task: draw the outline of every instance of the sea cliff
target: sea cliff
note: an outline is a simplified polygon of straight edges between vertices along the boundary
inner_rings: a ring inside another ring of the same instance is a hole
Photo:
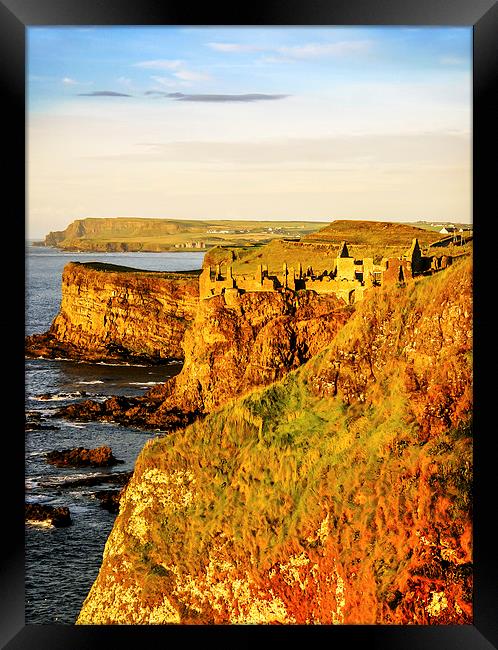
[[[62,277],[62,296],[60,309],[48,332],[27,337],[25,349],[28,357],[71,358],[94,360],[142,361],[153,363],[173,359],[183,360],[184,354],[182,343],[186,330],[194,318],[198,302],[198,271],[179,273],[141,271],[109,264],[72,262],[65,266]]]
[[[262,243],[275,238],[301,236],[319,229],[324,224],[319,222],[272,221],[195,220],[155,218],[125,217],[102,218],[89,217],[73,221],[63,230],[48,233],[41,245],[74,251],[121,252],[144,251],[152,252],[207,249],[220,244],[235,246],[250,246],[258,242]]]
[[[188,330],[185,347],[189,353],[183,372],[155,397],[165,403],[181,393],[208,414],[191,425],[148,442],[137,459],[134,474],[121,499],[119,513],[105,548],[102,567],[78,617],[78,624],[259,623],[309,624],[472,624],[472,544],[471,511],[472,457],[471,424],[472,398],[472,296],[471,261],[468,257],[440,274],[403,286],[380,290],[355,308],[354,314],[323,336],[322,323],[302,317],[292,322],[301,307],[283,314],[281,305],[265,302],[256,309],[243,302],[230,307],[213,298],[200,307],[195,321],[200,327]],[[233,336],[252,343],[238,358],[229,342]],[[282,349],[278,363],[256,365],[268,346],[270,360]],[[232,366],[224,379],[214,370],[222,357]],[[270,385],[254,389],[253,378],[258,375]],[[303,357],[296,353],[299,340],[308,342]]]
[[[352,308],[333,295],[318,295],[310,291],[297,296],[294,292],[250,292],[233,297],[222,295],[199,301],[195,317],[185,334],[183,348],[185,353],[184,364],[179,374],[136,398],[111,398],[102,402],[88,400],[70,405],[59,413],[70,418],[112,420],[156,429],[169,430],[186,424],[254,388],[271,384],[309,359],[330,342],[352,313]]]

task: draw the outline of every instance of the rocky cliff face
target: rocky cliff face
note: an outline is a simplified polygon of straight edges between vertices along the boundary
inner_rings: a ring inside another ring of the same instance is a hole
[[[291,293],[253,292],[234,297],[216,296],[199,302],[195,318],[185,333],[183,344],[186,359],[180,374],[147,392],[144,397],[118,400],[112,398],[102,403],[88,401],[65,408],[64,415],[75,418],[98,418],[109,419],[167,430],[190,422],[197,417],[212,411],[229,400],[258,387],[270,384],[299,366],[328,344],[352,313],[352,309],[334,295],[322,296],[309,292],[298,295]]]
[[[184,354],[182,344],[185,332],[194,317],[198,302],[198,273],[164,273],[129,270],[123,267],[94,263],[69,263],[64,270],[62,278],[62,298],[60,310],[46,334],[27,337],[26,352],[28,356],[83,358],[89,360],[106,359],[135,360],[139,359],[151,362],[160,362],[166,359],[183,359]]]
[[[164,397],[164,401],[151,417],[151,423],[160,424],[163,415],[173,408],[208,413],[233,398],[254,388],[267,385],[281,378],[291,370],[297,368],[329,343],[351,314],[351,309],[334,296],[319,296],[310,292],[296,297],[290,293],[253,292],[229,299],[222,295],[201,301],[191,330],[186,332],[184,344],[185,362],[182,372],[165,385],[150,391],[151,398]]]
[[[45,239],[45,245],[57,247],[67,250],[123,251],[132,250],[163,250],[159,244],[149,246],[146,238],[167,236],[179,232],[187,232],[192,228],[191,223],[164,219],[136,218],[86,218],[73,221],[65,230],[50,232]],[[123,242],[120,238],[131,239],[128,243]],[[133,241],[133,238],[141,238],[143,241]]]
[[[393,287],[363,302],[326,348],[295,370],[281,380],[229,402],[187,428],[148,442],[137,460],[134,473],[121,501],[119,514],[105,548],[102,567],[80,613],[78,624],[254,623],[435,624],[472,624],[472,544],[471,511],[472,452],[470,428],[472,403],[472,307],[471,268],[469,259],[432,278],[425,278],[404,289]],[[175,382],[199,406],[214,408],[219,401],[215,388],[228,395],[229,378],[206,381],[202,363],[205,355],[213,368],[222,356],[237,370],[233,384],[242,390],[256,373],[274,372],[281,364],[257,363],[256,359],[292,329],[295,345],[299,348],[301,321],[287,321],[289,314],[273,314],[274,334],[261,336],[258,356],[234,358],[227,336],[245,337],[246,328],[255,327],[257,312],[262,320],[251,336],[253,350],[265,327],[266,307],[236,320],[222,304],[208,301],[203,308],[203,328],[197,351],[198,373],[193,367]],[[285,342],[278,360],[287,358]],[[198,394],[189,392],[198,379]]]

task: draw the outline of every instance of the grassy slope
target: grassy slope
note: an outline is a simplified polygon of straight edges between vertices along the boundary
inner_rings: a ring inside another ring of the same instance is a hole
[[[170,271],[152,271],[108,263],[96,262],[73,262],[73,264],[80,265],[93,270],[105,272],[131,273],[135,275],[144,275],[148,276],[153,275],[180,280],[184,278],[188,279],[200,275],[201,271],[197,269],[189,271],[172,272]]]
[[[299,623],[314,618],[329,623],[335,593],[327,610],[326,579],[336,570],[344,577],[344,623],[459,623],[471,621],[471,445],[470,430],[471,384],[470,334],[471,266],[469,258],[433,278],[425,278],[409,288],[378,292],[372,301],[365,301],[329,347],[282,381],[237,400],[183,431],[148,443],[137,461],[137,473],[150,466],[168,471],[187,469],[194,472],[198,494],[188,511],[152,512],[150,523],[154,542],[145,548],[129,549],[138,581],[145,580],[150,590],[168,590],[167,581],[154,567],[173,561],[181,571],[199,574],[219,536],[232,540],[229,559],[282,599]],[[278,563],[304,551],[321,570],[314,582],[302,567],[299,576],[311,584],[306,594],[287,586]]]
[[[353,245],[369,245],[374,246],[381,245],[394,246],[405,245],[409,246],[413,238],[417,237],[421,246],[426,246],[442,237],[439,233],[401,223],[388,222],[337,220],[328,225],[317,232],[306,236],[304,240],[334,242],[339,244],[342,240],[346,240]]]

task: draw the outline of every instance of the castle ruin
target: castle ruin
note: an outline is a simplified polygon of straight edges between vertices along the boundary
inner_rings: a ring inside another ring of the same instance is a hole
[[[374,259],[368,257],[358,260],[351,256],[346,241],[341,242],[337,256],[332,262],[331,268],[315,274],[310,266],[305,271],[300,262],[296,268],[290,267],[284,261],[281,273],[270,274],[267,265],[259,264],[255,273],[234,275],[230,264],[205,267],[200,275],[199,284],[200,298],[204,299],[223,294],[228,302],[243,292],[286,291],[313,291],[319,294],[333,294],[344,300],[346,304],[352,304],[363,299],[366,292],[376,287],[397,283],[404,284],[411,281],[417,276],[436,272],[451,264],[451,256],[424,256],[417,239],[413,239],[410,248],[399,258],[382,258],[381,264],[374,264]]]

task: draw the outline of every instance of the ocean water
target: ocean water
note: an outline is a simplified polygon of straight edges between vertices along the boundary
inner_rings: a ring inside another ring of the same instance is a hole
[[[84,600],[99,570],[105,543],[113,525],[115,515],[102,508],[94,492],[119,487],[105,482],[108,475],[132,470],[137,456],[146,441],[160,434],[110,423],[87,423],[73,422],[54,417],[55,411],[60,407],[85,398],[102,399],[111,395],[135,396],[179,372],[181,365],[144,366],[78,362],[66,360],[25,360],[25,388],[26,410],[43,428],[25,430],[25,497],[27,502],[69,507],[73,524],[65,529],[27,524],[25,528],[25,611],[27,624],[74,624]],[[142,269],[171,271],[201,269],[204,253],[111,253],[89,254],[60,252],[55,249],[26,246],[26,334],[41,333],[48,329],[59,308],[61,295],[61,276],[64,265],[70,261],[103,261]],[[58,468],[47,463],[44,455],[50,450],[77,447],[97,447],[105,444],[112,448],[114,456],[125,462],[107,469],[83,468]],[[90,486],[71,486],[71,480],[92,476],[102,483]]]

